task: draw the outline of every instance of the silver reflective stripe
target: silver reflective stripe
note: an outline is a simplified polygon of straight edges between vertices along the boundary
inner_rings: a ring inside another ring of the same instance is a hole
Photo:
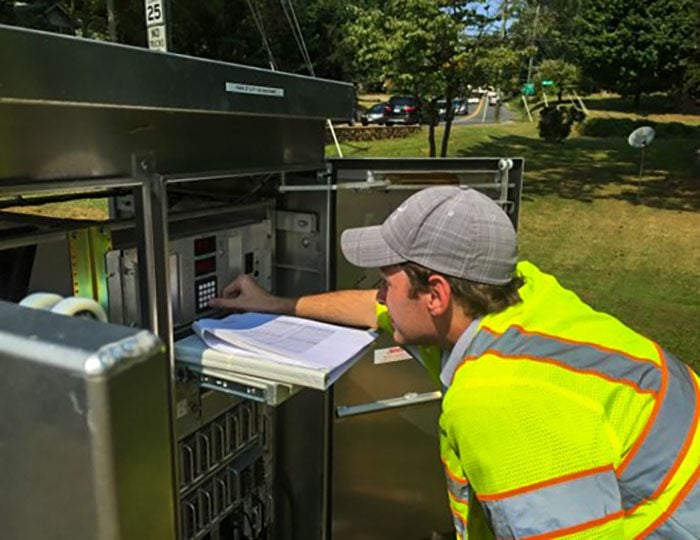
[[[457,538],[462,539],[466,538],[466,528],[464,520],[459,516],[453,510],[452,513],[453,522]]]
[[[446,473],[447,485],[450,492],[455,498],[467,503],[469,498],[470,490],[469,484],[465,482],[461,483],[455,480]]]
[[[451,477],[448,471],[447,465],[444,465],[447,484],[449,491],[453,497],[459,500],[465,504],[468,504],[470,495],[470,486],[466,480],[462,481],[457,480]],[[460,516],[456,510],[450,505],[454,525],[457,535],[457,537],[461,539],[466,538],[466,529],[465,516]]]
[[[444,392],[453,378],[455,371],[461,362],[477,332],[481,317],[471,321],[467,329],[463,332],[454,345],[451,351],[447,354],[443,353],[441,374],[439,378]]]
[[[669,538],[686,540],[696,539],[700,538],[700,482],[696,477],[696,483],[680,505],[676,509],[671,516],[652,532],[647,538],[652,539],[667,539]]]
[[[480,331],[466,354],[479,356],[490,349],[506,355],[521,355],[553,360],[577,370],[587,371],[633,384],[643,390],[658,392],[661,387],[662,377],[661,369],[651,361],[639,361],[613,351],[607,351],[588,344],[574,344],[545,336],[526,334],[512,327],[500,336],[495,336],[487,331]]]
[[[611,466],[610,469],[524,493],[497,500],[480,500],[485,509],[497,537],[516,538],[531,536],[558,531],[590,522],[621,513],[621,501],[616,478]]]
[[[624,469],[619,477],[623,499],[623,505],[625,509],[631,508],[640,502],[651,497],[674,467],[677,459],[684,457],[679,454],[693,428],[693,417],[697,406],[695,388],[688,369],[671,355],[663,351],[668,369],[668,384],[661,407],[652,427],[630,462]]]

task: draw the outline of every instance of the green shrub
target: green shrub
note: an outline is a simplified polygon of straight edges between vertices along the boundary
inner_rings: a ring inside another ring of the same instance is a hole
[[[538,126],[540,137],[549,142],[558,142],[564,140],[571,133],[571,127],[574,122],[582,122],[585,118],[585,114],[580,110],[571,106],[565,106],[564,105],[543,107],[540,111],[540,120]]]
[[[618,138],[627,137],[631,132],[640,127],[645,126],[650,126],[655,129],[657,137],[671,138],[692,137],[700,137],[700,126],[694,126],[677,122],[661,123],[645,120],[636,120],[621,118],[594,118],[585,121],[577,130],[583,135],[593,137],[614,137]]]

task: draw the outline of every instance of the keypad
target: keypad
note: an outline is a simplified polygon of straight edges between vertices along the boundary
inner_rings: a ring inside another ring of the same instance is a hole
[[[196,307],[198,312],[209,309],[208,301],[216,296],[217,292],[217,284],[215,276],[202,280],[195,283],[196,291]]]

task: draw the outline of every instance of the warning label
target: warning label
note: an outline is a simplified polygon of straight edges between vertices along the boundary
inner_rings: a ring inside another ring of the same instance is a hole
[[[411,355],[402,348],[397,346],[388,348],[378,349],[374,351],[374,364],[382,364],[412,359]]]

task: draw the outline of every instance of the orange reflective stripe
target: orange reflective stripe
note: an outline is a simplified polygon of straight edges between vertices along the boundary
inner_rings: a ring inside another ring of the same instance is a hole
[[[468,505],[468,501],[465,499],[460,498],[455,495],[452,491],[448,489],[447,491],[448,495],[449,498],[458,503]]]
[[[459,484],[465,485],[469,483],[466,478],[456,476],[450,469],[444,457],[441,454],[441,460],[443,464],[445,472],[449,477],[450,479]]]
[[[452,513],[453,517],[457,519],[466,530],[467,524],[467,519],[462,515],[451,507],[450,506],[451,515]]]
[[[614,471],[613,465],[609,464],[604,466],[565,475],[519,488],[497,493],[487,494],[478,494],[478,499],[484,501],[498,500],[511,497],[532,491],[535,491],[545,487],[581,478],[598,474],[607,471]]]
[[[601,518],[564,529],[549,532],[538,535],[523,537],[523,540],[539,540],[559,538],[564,536],[596,527],[623,517],[624,513],[620,511]]]
[[[668,508],[648,527],[634,538],[639,539],[644,538],[667,520],[672,515],[694,486],[700,479],[700,466],[698,466],[694,473],[679,492],[677,496]]]

